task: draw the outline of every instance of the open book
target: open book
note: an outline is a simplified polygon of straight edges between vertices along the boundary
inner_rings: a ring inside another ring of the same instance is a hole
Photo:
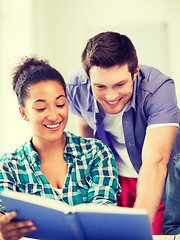
[[[32,220],[37,227],[37,231],[33,231],[27,236],[33,238],[47,240],[102,240],[152,240],[152,234],[148,215],[145,210],[100,205],[86,204],[82,204],[74,206],[70,206],[66,203],[33,195],[4,190],[0,196],[7,211],[15,210],[19,213],[14,220]]]

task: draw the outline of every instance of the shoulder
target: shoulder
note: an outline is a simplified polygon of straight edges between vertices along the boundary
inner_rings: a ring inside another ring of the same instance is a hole
[[[140,70],[137,78],[138,84],[141,88],[142,89],[152,93],[156,91],[160,86],[167,82],[175,83],[174,82],[169,76],[168,76],[162,73],[162,72],[155,68],[150,66],[140,65]]]
[[[111,152],[110,148],[101,141],[97,139],[91,138],[82,138],[81,136],[77,136],[69,132],[66,132],[67,140],[66,150],[72,153],[76,151],[79,157],[85,154],[97,154],[97,153],[105,155],[107,154],[111,154]]]
[[[83,65],[79,65],[79,66],[71,70],[71,71],[68,75],[66,79],[66,83],[68,86],[73,85],[77,85],[86,84],[88,82],[88,78],[82,66]]]
[[[152,79],[150,78],[155,79],[157,77],[161,79],[168,79],[169,77],[156,68],[151,66],[143,65],[138,66],[140,67],[140,71],[139,71],[143,78],[144,77],[146,79]]]
[[[85,103],[85,105],[92,101],[93,96],[91,93],[91,88],[89,80],[84,70],[81,65],[74,69],[73,69],[66,79],[66,89],[68,102],[70,107],[76,103],[78,105],[79,103],[84,106]]]
[[[28,154],[27,154],[29,150],[28,149],[30,145],[30,141],[27,142],[23,144],[23,145],[16,149],[12,152],[8,152],[3,155],[0,159],[0,163],[1,167],[3,165],[7,165],[11,167],[12,166],[18,162],[20,163],[21,162],[25,159],[26,159]]]

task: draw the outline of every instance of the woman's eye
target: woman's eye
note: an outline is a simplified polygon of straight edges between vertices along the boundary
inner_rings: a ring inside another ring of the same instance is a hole
[[[36,110],[40,112],[45,110],[47,108],[39,108]]]

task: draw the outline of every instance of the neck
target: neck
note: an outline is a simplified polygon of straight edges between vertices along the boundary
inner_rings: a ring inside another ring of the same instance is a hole
[[[49,156],[50,156],[54,155],[58,153],[59,154],[64,154],[64,152],[66,141],[66,136],[67,135],[63,134],[61,139],[60,139],[57,141],[52,142],[48,141],[36,141],[36,139],[33,139],[32,142],[35,148],[39,155],[39,157],[43,159]]]

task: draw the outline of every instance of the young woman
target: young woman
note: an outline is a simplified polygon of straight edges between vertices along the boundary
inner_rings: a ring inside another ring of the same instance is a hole
[[[39,195],[43,197],[52,198],[73,205],[84,203],[103,204],[108,204],[115,205],[117,195],[120,194],[121,189],[118,183],[116,165],[114,157],[108,147],[98,140],[92,139],[85,139],[64,131],[68,120],[68,107],[66,99],[66,91],[64,79],[58,71],[52,67],[45,61],[34,58],[26,58],[21,65],[17,66],[13,78],[13,88],[17,96],[19,106],[19,110],[22,118],[30,124],[32,131],[32,138],[19,148],[12,153],[7,153],[1,158],[0,165],[0,191],[5,189],[32,194]],[[1,202],[0,209],[1,213],[0,222],[0,229],[3,239],[18,239],[26,235],[31,231],[37,229],[31,221],[21,221],[15,222],[11,221],[17,213],[13,212],[7,213]]]

